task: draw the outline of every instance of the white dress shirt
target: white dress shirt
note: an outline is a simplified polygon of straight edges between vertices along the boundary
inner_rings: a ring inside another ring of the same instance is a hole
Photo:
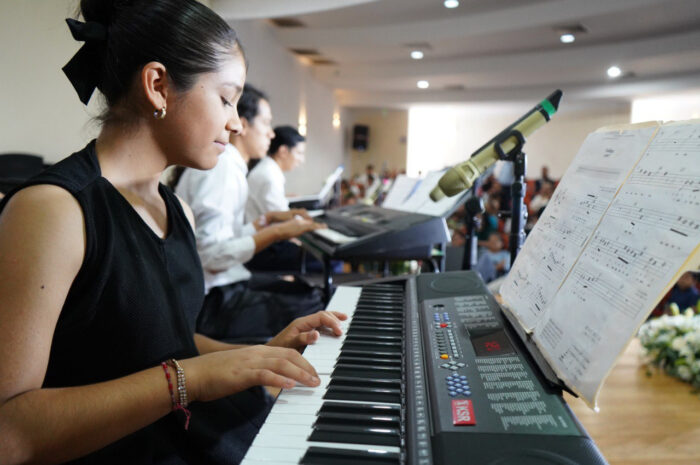
[[[224,152],[220,155],[215,168],[205,171],[190,168],[185,170],[176,187],[176,193],[192,208],[195,219],[195,233],[198,252],[204,270],[206,293],[213,287],[226,285],[249,279],[251,275],[243,264],[253,257],[255,250],[255,243],[252,235],[257,231],[251,223],[244,223],[245,206],[248,195],[248,186],[246,181],[247,165],[234,145],[228,144]]]
[[[266,156],[252,169],[247,178],[249,190],[249,194],[246,206],[246,221],[252,221],[269,211],[285,211],[289,210],[289,203],[285,195],[285,177],[283,172],[279,165],[272,157]]]

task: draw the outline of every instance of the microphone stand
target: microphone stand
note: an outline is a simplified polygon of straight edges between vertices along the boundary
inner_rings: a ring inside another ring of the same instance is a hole
[[[524,203],[524,199],[526,191],[525,176],[527,162],[526,155],[522,150],[525,141],[524,137],[520,131],[514,129],[509,132],[502,135],[494,143],[494,148],[500,159],[514,163],[514,181],[511,187],[512,210],[511,215],[511,229],[509,237],[509,247],[511,258],[511,267],[515,260],[517,255],[523,246],[525,239],[524,227],[526,223],[528,213]],[[505,154],[501,146],[509,137],[515,137],[517,140],[515,147]]]
[[[477,263],[477,239],[477,231],[480,225],[480,219],[478,215],[484,212],[483,198],[472,195],[465,203],[465,212],[466,214],[465,223],[467,231],[467,236],[465,242],[462,266],[462,270],[469,270],[476,269]],[[475,194],[475,189],[472,187],[472,194]]]

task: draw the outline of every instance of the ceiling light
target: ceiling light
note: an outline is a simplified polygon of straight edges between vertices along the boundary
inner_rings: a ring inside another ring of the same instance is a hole
[[[565,33],[560,36],[560,41],[563,43],[567,43],[565,44],[571,43],[575,41],[575,37],[574,34],[569,33]]]
[[[607,71],[607,75],[611,78],[615,78],[620,77],[622,73],[621,69],[617,66],[611,66]]]
[[[417,82],[417,87],[421,89],[427,89],[429,86],[429,82],[425,80],[421,80]]]
[[[447,8],[455,8],[459,6],[459,1],[457,0],[445,0],[444,2],[444,6]]]
[[[410,55],[412,59],[419,60],[423,58],[424,57],[424,53],[422,51],[418,50],[413,50]]]

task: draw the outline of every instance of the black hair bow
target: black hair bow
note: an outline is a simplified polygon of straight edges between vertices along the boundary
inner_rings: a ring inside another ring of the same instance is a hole
[[[73,57],[62,69],[65,74],[75,89],[81,101],[87,105],[98,83],[104,57],[107,35],[107,28],[102,24],[94,21],[82,22],[70,18],[66,20],[74,40],[86,42]]]

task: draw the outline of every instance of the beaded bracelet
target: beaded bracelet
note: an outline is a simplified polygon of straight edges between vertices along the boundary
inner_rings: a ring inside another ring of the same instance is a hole
[[[165,373],[172,404],[172,411],[181,410],[185,415],[185,422],[184,429],[188,429],[191,416],[191,412],[186,408],[188,404],[188,400],[185,382],[184,370],[174,358],[169,361],[160,363]],[[179,397],[179,399],[176,399],[170,373],[168,367],[170,364],[176,370],[177,378],[177,386]]]

